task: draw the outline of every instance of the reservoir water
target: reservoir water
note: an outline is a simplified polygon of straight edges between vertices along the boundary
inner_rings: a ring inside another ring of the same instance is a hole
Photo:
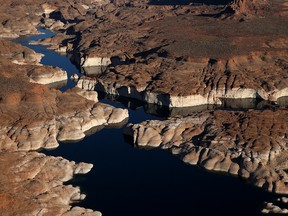
[[[48,155],[59,156],[78,162],[82,161],[94,164],[94,168],[87,175],[78,175],[71,181],[67,183],[80,187],[82,192],[87,195],[86,199],[76,205],[101,211],[104,216],[182,216],[231,215],[236,216],[240,215],[251,216],[261,215],[261,209],[265,201],[275,200],[278,196],[255,187],[238,178],[217,173],[208,172],[195,166],[187,165],[167,151],[159,149],[138,149],[125,142],[122,129],[106,128],[76,143],[61,143],[57,149],[43,152]],[[51,36],[52,32],[41,30],[45,34],[26,38],[19,39],[18,42],[35,50],[45,55],[42,60],[41,64],[61,67],[68,72],[68,77],[77,71],[76,67],[72,64],[67,57],[46,49],[46,47],[39,45],[29,45],[29,41]],[[129,122],[136,123],[150,119],[165,119],[165,114],[158,116],[147,113],[147,108],[145,104],[133,101],[122,103],[108,99],[102,99],[101,102],[128,109],[130,117]],[[64,90],[73,86],[73,82],[69,81],[66,87],[60,90]]]

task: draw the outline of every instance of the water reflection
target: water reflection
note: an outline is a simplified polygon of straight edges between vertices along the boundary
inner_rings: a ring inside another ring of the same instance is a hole
[[[91,66],[89,67],[81,67],[81,73],[82,73],[87,76],[90,77],[97,77],[103,73],[107,68],[108,67],[100,66]]]

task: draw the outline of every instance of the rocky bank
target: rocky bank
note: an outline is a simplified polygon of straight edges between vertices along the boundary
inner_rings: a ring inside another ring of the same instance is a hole
[[[49,28],[55,32],[56,36],[38,42],[44,44],[57,51],[67,53],[74,62],[85,71],[94,69],[100,72],[93,78],[82,77],[77,86],[84,89],[104,91],[104,92],[138,99],[146,102],[173,107],[186,107],[207,104],[221,104],[221,98],[255,98],[272,101],[287,95],[287,37],[288,31],[286,27],[288,6],[286,1],[258,0],[249,1],[243,0],[212,2],[214,1],[203,1],[203,5],[193,1],[157,1],[139,0],[131,2],[125,1],[47,1],[42,0],[38,3],[41,7],[36,8],[28,0],[26,6],[20,8],[14,0],[13,7],[5,4],[1,6],[4,12],[2,26],[2,37],[7,37],[8,31],[18,35],[26,33],[21,27],[28,20],[24,17],[16,24],[8,14],[17,12],[22,16],[27,16],[30,20],[30,33],[35,33],[34,28],[38,26]],[[29,13],[34,12],[33,16]]]
[[[0,156],[1,166],[0,183],[1,187],[0,192],[1,201],[0,208],[1,215],[90,215],[101,216],[100,212],[78,207],[72,207],[71,203],[85,199],[85,195],[81,193],[79,188],[64,184],[76,174],[84,174],[90,171],[93,165],[85,163],[76,163],[60,157],[52,157],[32,151],[43,148],[48,149],[55,148],[59,145],[58,141],[79,140],[85,138],[85,132],[91,132],[95,127],[114,126],[120,126],[128,119],[128,110],[119,109],[98,102],[97,93],[74,88],[63,93],[46,85],[58,81],[67,81],[67,73],[59,68],[41,65],[40,60],[42,56],[27,48],[1,38],[0,43],[0,116],[1,120],[0,129]]]
[[[181,2],[183,4],[148,1],[138,1],[128,2],[122,1],[87,3],[74,19],[63,8],[59,7],[53,12],[61,14],[61,18],[50,15],[43,18],[43,25],[53,29],[53,23],[62,22],[63,26],[55,29],[61,31],[54,37],[40,42],[44,44],[51,45],[51,49],[68,53],[73,61],[84,69],[100,71],[94,78],[82,77],[77,86],[84,89],[103,91],[110,94],[114,94],[138,99],[150,103],[173,107],[184,107],[208,104],[221,104],[221,98],[255,98],[272,101],[287,95],[287,30],[286,26],[287,16],[287,1],[264,1],[260,0],[250,1],[240,1],[232,1],[226,5],[214,5],[208,1],[206,5],[195,4],[191,1]]]
[[[251,183],[268,191],[283,194],[288,194],[287,155],[287,129],[286,120],[288,113],[286,109],[277,109],[275,110],[261,110],[233,111],[219,110],[199,113],[185,117],[170,118],[164,121],[146,121],[139,124],[129,124],[125,130],[125,134],[131,137],[131,141],[136,145],[140,147],[159,147],[170,151],[179,157],[185,162],[194,165],[198,165],[208,170],[229,173],[249,180]]]
[[[0,156],[2,173],[0,177],[1,212],[7,215],[25,214],[30,215],[75,215],[84,214],[99,215],[100,213],[75,207],[71,209],[70,202],[84,198],[79,189],[62,185],[76,173],[87,173],[93,166],[86,164],[77,165],[62,158],[48,157],[42,154],[29,151],[44,148],[56,148],[59,141],[82,139],[89,129],[102,125],[110,125],[124,121],[128,116],[127,111],[98,103],[96,90],[137,99],[154,104],[172,107],[185,107],[212,104],[221,104],[224,99],[241,99],[245,98],[266,100],[278,103],[283,96],[288,96],[287,86],[288,54],[287,28],[288,4],[283,0],[240,0],[215,2],[207,0],[203,4],[187,0],[171,1],[82,0],[70,1],[47,0],[33,1],[8,0],[0,4],[0,67],[0,115],[2,121],[0,125]],[[187,163],[196,164],[206,169],[230,173],[247,179],[255,185],[272,192],[287,194],[286,152],[287,134],[286,128],[287,107],[279,109],[238,111],[216,110],[199,112],[186,117],[180,116],[163,121],[151,121],[128,126],[126,133],[133,138],[133,142],[140,146],[160,147],[168,149]],[[35,42],[48,45],[50,49],[67,54],[76,65],[93,74],[94,77],[81,76],[76,88],[63,93],[54,89],[50,89],[44,84],[67,79],[66,73],[58,68],[48,67],[38,64],[41,56],[30,50],[7,40],[21,35],[36,34],[38,26],[48,28],[55,33],[54,37]],[[282,212],[274,204],[268,203],[264,212]]]
[[[81,193],[79,188],[73,187],[70,185],[63,185],[63,183],[71,179],[76,174],[84,174],[90,171],[93,165],[84,163],[77,164],[74,162],[66,160],[60,157],[49,157],[43,154],[32,152],[0,152],[0,167],[1,171],[0,178],[1,185],[0,194],[1,202],[0,207],[1,215],[87,215],[100,216],[102,213],[78,207],[71,207],[70,204],[84,199],[85,195]]]
[[[85,137],[84,132],[94,127],[122,122],[128,118],[128,110],[117,109],[105,104],[98,103],[96,92],[87,92],[83,90],[75,88],[63,93],[54,89],[50,89],[44,85],[33,84],[38,80],[42,78],[42,82],[49,83],[49,80],[53,82],[56,80],[43,78],[42,74],[49,76],[51,72],[53,77],[58,75],[60,70],[67,77],[66,72],[56,68],[41,65],[34,59],[38,59],[38,55],[27,48],[22,47],[11,42],[6,42],[2,44],[4,48],[1,54],[2,58],[0,73],[1,77],[0,105],[2,122],[0,127],[1,135],[1,145],[0,149],[4,151],[19,150],[23,151],[34,150],[42,148],[54,148],[58,146],[58,141],[73,140],[79,140]],[[21,67],[10,60],[10,55],[13,60],[16,51],[13,46],[17,47],[17,53],[22,53],[18,60],[22,62]]]

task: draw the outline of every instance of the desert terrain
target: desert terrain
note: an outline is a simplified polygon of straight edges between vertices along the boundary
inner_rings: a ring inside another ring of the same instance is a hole
[[[287,156],[287,104],[282,103],[288,95],[288,27],[288,2],[284,0],[236,0],[232,1],[144,0],[73,0],[57,1],[6,0],[0,4],[0,30],[0,155],[1,165],[0,183],[1,215],[102,215],[99,211],[72,206],[73,202],[85,199],[79,188],[64,184],[76,174],[84,174],[90,171],[94,165],[85,162],[77,163],[58,157],[47,156],[38,150],[58,148],[59,142],[83,140],[86,132],[96,127],[114,125],[122,128],[128,120],[128,111],[98,102],[98,92],[135,99],[150,104],[172,108],[196,107],[202,105],[222,105],[226,99],[234,100],[251,99],[260,101],[265,105],[258,109],[213,109],[188,113],[180,112],[163,121],[148,121],[125,125],[124,132],[135,146],[167,149],[186,163],[199,166],[205,169],[231,174],[247,180],[251,184],[273,193],[288,195]],[[67,55],[83,74],[75,77],[76,86],[64,92],[51,88],[47,84],[66,81],[70,78],[63,69],[41,64],[42,55],[13,41],[18,37],[39,34],[38,28],[48,29],[54,33],[53,37],[32,42],[46,46],[51,50]],[[288,209],[279,207],[272,203],[267,203],[262,213],[288,213]],[[287,203],[287,198],[283,195],[280,202]]]

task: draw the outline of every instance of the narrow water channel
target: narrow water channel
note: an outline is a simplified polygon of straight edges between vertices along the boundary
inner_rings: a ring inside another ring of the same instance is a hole
[[[277,196],[250,185],[235,177],[208,172],[195,166],[187,165],[165,150],[157,149],[137,149],[126,143],[123,136],[122,129],[106,128],[92,135],[77,143],[62,143],[57,149],[50,151],[41,151],[48,155],[59,156],[78,162],[82,161],[94,164],[92,171],[85,175],[78,175],[68,183],[80,187],[83,193],[87,195],[86,199],[76,205],[101,211],[104,216],[181,216],[231,215],[236,216],[241,215],[254,216],[261,215],[261,211],[264,201],[270,201],[276,198]],[[75,73],[77,69],[67,58],[49,50],[40,45],[28,45],[29,41],[51,36],[48,31],[41,31],[46,34],[19,40],[18,42],[46,55],[42,60],[42,64],[56,66],[65,69],[69,75]],[[138,123],[144,120],[165,118],[146,113],[142,105],[132,105],[130,109],[121,103],[111,100],[103,99],[102,102],[111,104],[117,107],[128,108],[130,117],[129,122]],[[70,81],[63,90],[74,85]]]

